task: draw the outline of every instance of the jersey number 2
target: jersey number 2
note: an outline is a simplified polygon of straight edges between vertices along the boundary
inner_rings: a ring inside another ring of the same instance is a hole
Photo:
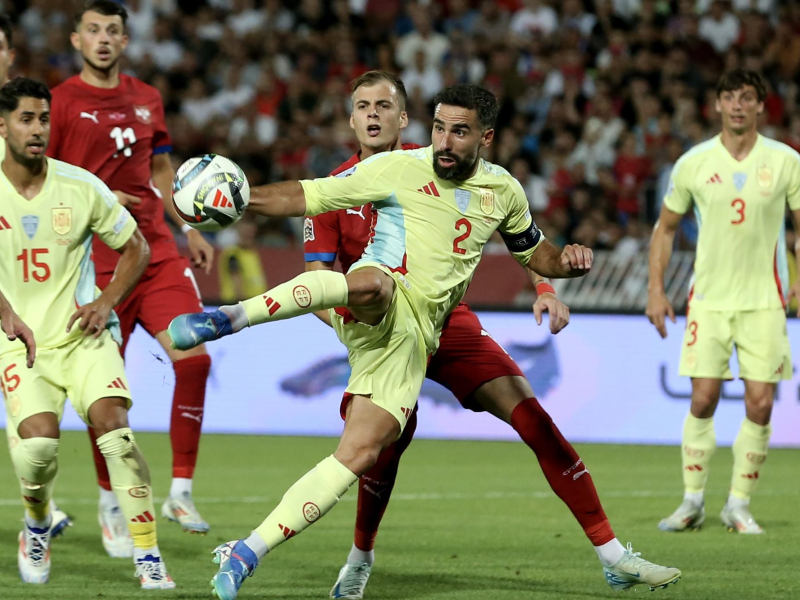
[[[49,265],[38,258],[41,255],[47,254],[50,250],[40,248],[32,249],[29,254],[28,249],[23,249],[22,253],[15,258],[23,263],[23,281],[28,283],[30,275],[38,282],[44,282],[50,277],[51,273]]]
[[[136,142],[136,138],[134,130],[130,127],[125,128],[124,130],[119,127],[114,127],[109,135],[115,141],[118,152],[122,150],[124,157],[130,157],[132,154],[132,150],[130,146]]]
[[[459,246],[459,244],[465,240],[470,236],[472,228],[470,221],[465,218],[460,218],[455,224],[455,229],[460,232],[462,227],[465,227],[464,232],[454,239],[453,246],[453,251],[457,254],[463,255],[466,254],[466,249]]]
[[[733,200],[731,206],[735,208],[738,218],[731,221],[732,224],[737,225],[743,223],[745,220],[745,209],[746,205],[744,199],[738,198]]]

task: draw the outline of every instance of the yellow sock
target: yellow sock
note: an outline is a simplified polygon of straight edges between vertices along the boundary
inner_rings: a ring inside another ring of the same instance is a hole
[[[49,504],[57,471],[57,459],[59,444],[59,440],[54,438],[36,437],[37,438],[20,439],[10,448],[12,461],[17,475],[20,481],[22,498],[28,517],[34,521],[41,523],[47,520],[50,512]]]
[[[772,429],[770,423],[765,426],[758,425],[745,418],[734,443],[732,449],[734,460],[730,495],[745,501],[749,500],[757,484],[761,468],[766,459],[769,441]]]
[[[285,319],[325,309],[346,306],[348,299],[348,286],[345,276],[339,272],[319,270],[303,273],[289,281],[278,286],[259,296],[244,301],[240,303],[246,314],[250,325]]]
[[[685,492],[689,494],[702,494],[707,480],[710,461],[716,448],[715,433],[713,423],[713,417],[704,419],[697,418],[688,413],[684,423],[682,442],[682,453],[683,477]]]
[[[97,444],[106,461],[112,487],[129,527],[135,548],[148,549],[155,547],[157,543],[155,513],[151,490],[149,469],[140,451],[130,428],[122,428],[98,437]]]
[[[285,494],[280,503],[255,531],[265,543],[268,550],[272,549],[305,529],[325,515],[335,505],[354,482],[359,478],[332,456],[329,456],[294,484]]]

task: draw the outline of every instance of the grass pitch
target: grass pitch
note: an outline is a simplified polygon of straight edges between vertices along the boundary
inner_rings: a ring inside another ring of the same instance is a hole
[[[406,453],[393,500],[378,538],[375,564],[366,599],[505,600],[574,600],[620,596],[606,586],[595,553],[564,505],[550,491],[531,452],[521,443],[415,441]],[[83,432],[66,432],[62,441],[56,499],[74,517],[75,526],[53,543],[51,583],[39,586],[21,584],[16,567],[16,539],[22,513],[7,451],[0,453],[0,598],[23,599],[211,598],[208,583],[215,571],[210,552],[218,543],[247,535],[275,505],[287,487],[336,447],[333,439],[207,435],[203,439],[194,492],[199,509],[213,527],[206,538],[184,534],[177,526],[159,519],[159,544],[178,587],[175,591],[140,591],[130,560],[108,558],[102,548],[96,518],[96,491],[87,438]],[[717,518],[727,493],[731,464],[730,450],[720,449],[714,459],[706,499],[707,525],[699,533],[667,534],[657,531],[657,522],[676,507],[681,497],[679,453],[672,447],[578,445],[620,541],[629,542],[649,560],[681,567],[684,576],[678,585],[655,592],[665,599],[732,600],[800,599],[800,522],[798,473],[800,450],[771,450],[752,510],[768,534],[750,538],[726,532]],[[339,505],[318,524],[273,552],[245,584],[239,598],[325,599],[351,546],[356,496],[352,489]],[[137,438],[150,464],[157,499],[168,491],[171,457],[166,434],[139,434]]]

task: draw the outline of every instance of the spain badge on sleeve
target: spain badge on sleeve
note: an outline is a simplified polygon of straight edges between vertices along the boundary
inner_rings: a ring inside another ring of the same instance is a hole
[[[60,235],[64,235],[70,232],[72,225],[72,219],[71,208],[67,207],[52,208],[52,224],[54,232]]]
[[[494,211],[495,196],[493,190],[486,188],[480,188],[480,209],[484,214],[489,215]]]

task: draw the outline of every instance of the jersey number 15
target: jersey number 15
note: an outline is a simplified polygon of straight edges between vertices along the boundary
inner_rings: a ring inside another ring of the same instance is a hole
[[[48,254],[49,250],[45,248],[39,248],[30,250],[24,248],[21,254],[16,257],[18,261],[22,261],[23,275],[23,281],[28,283],[31,275],[36,282],[44,282],[50,277],[51,273],[49,265],[38,257]]]

